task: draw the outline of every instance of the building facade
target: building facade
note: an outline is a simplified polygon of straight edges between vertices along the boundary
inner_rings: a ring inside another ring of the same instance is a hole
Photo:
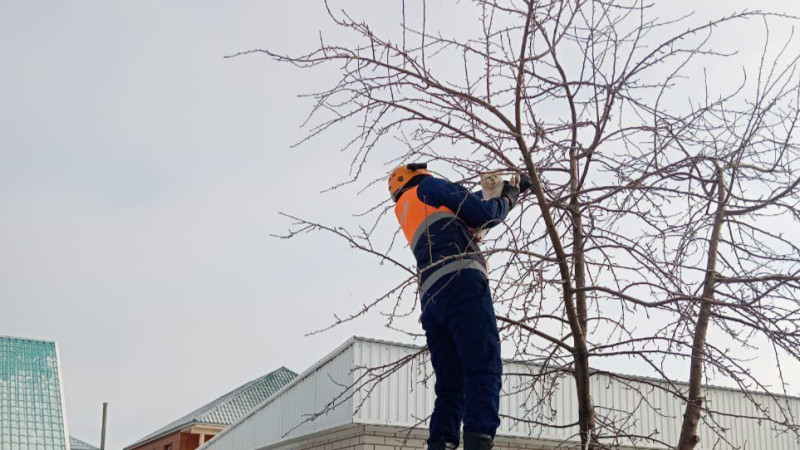
[[[425,426],[434,402],[433,375],[426,353],[417,347],[360,338],[352,338],[205,445],[201,450],[253,450],[257,449],[306,450],[391,450],[407,448],[423,449],[427,432]],[[571,377],[558,378],[552,388],[542,389],[530,385],[531,376],[541,367],[506,360],[500,410],[502,418],[495,449],[577,449],[579,445],[576,422],[578,410],[574,395],[575,387]],[[714,412],[706,416],[700,431],[703,439],[697,449],[798,450],[800,445],[797,434],[800,399],[710,387],[706,387],[706,403]],[[597,373],[592,380],[592,394],[597,410],[619,429],[617,440],[605,443],[614,448],[629,449],[665,449],[678,437],[684,404],[658,381],[639,377],[613,377]],[[778,410],[790,411],[795,432],[764,420],[758,420],[760,409]],[[671,388],[685,389],[681,383],[671,383]],[[713,422],[716,426],[712,429],[705,422]]]
[[[58,348],[55,342],[0,336],[0,450],[70,450],[63,392],[63,386]]]

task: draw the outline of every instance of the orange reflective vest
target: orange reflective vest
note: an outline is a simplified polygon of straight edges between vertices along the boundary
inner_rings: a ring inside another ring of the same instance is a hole
[[[418,243],[420,239],[434,222],[441,220],[462,220],[449,208],[444,206],[436,207],[427,204],[420,200],[415,186],[402,194],[395,207],[395,214],[412,251],[416,253]],[[424,294],[436,281],[447,275],[466,269],[476,269],[486,274],[485,263],[476,245],[471,243],[473,255],[466,258],[451,258],[440,264],[433,261],[418,261],[418,268],[421,278],[420,293]],[[471,230],[464,224],[464,230],[471,234]]]
[[[419,239],[419,238],[431,223],[441,219],[460,220],[452,210],[443,206],[438,208],[428,205],[420,200],[417,194],[418,185],[403,194],[398,201],[395,207],[395,212],[401,227],[413,252]]]

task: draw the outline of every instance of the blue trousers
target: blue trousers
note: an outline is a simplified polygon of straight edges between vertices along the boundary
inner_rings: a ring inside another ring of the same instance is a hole
[[[488,283],[483,274],[475,269],[466,269],[436,282],[423,296],[421,322],[426,334],[427,342],[436,379],[435,386],[436,399],[430,423],[429,443],[444,442],[459,444],[461,421],[465,432],[480,433],[494,437],[500,422],[498,414],[502,371],[499,335]]]

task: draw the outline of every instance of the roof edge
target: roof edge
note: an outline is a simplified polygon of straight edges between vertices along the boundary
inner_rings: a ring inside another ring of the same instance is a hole
[[[352,336],[295,378],[263,402],[254,408],[248,413],[216,436],[223,436],[236,429],[242,423],[263,409],[271,403],[280,395],[287,391],[306,378],[312,373],[358,342],[362,342],[421,350],[425,346],[358,336]],[[800,399],[799,397],[783,394],[777,394],[769,392],[745,390],[708,384],[704,384],[702,388],[707,388],[720,390],[791,399]],[[663,382],[666,380],[651,377],[621,373],[603,370],[594,370],[595,373],[607,374],[609,372],[637,380]],[[517,359],[504,359],[504,362],[537,366],[537,364]],[[682,381],[671,381],[676,385],[688,386],[688,382]],[[204,450],[210,444],[206,443],[197,449]]]
[[[281,372],[289,372],[292,376],[292,380],[298,376],[298,374],[284,366],[282,366],[266,374],[252,380],[246,383],[238,388],[211,402],[212,403],[225,397],[225,399],[212,408],[193,418],[200,423],[205,423],[200,421],[205,417],[218,410],[225,405],[227,401],[238,397],[252,391],[259,383],[268,378],[275,376]],[[225,425],[226,428],[232,424],[228,425]]]
[[[146,435],[133,443],[123,448],[123,450],[130,450],[161,438],[187,426],[202,425],[209,425],[227,428],[230,424],[220,424],[205,422],[202,421],[205,416],[214,411],[217,411],[223,404],[231,399],[248,392],[260,381],[282,371],[288,372],[292,374],[296,377],[298,374],[284,366],[281,366],[268,373],[255,378],[220,396],[176,420],[177,421],[187,417],[186,421],[177,423],[171,427],[159,432],[156,430],[154,435]],[[221,402],[214,407],[199,414],[195,413],[216,402]],[[169,425],[176,421],[166,424]]]
[[[44,343],[52,344],[56,344],[58,343],[54,340],[42,339],[35,338],[31,338],[19,336],[5,335],[0,335],[0,339],[4,338],[9,339],[16,339],[28,341]]]
[[[178,425],[175,426],[170,429],[163,432],[148,439],[144,440],[146,437],[139,441],[137,441],[123,448],[123,450],[129,450],[154,441],[181,429],[187,426],[203,425],[195,420],[193,421]]]
[[[312,373],[329,362],[349,348],[353,346],[356,341],[363,341],[367,338],[361,338],[356,336],[352,336],[306,370],[302,372],[276,392],[224,430],[214,437],[216,439],[227,434],[238,427],[242,423],[263,409],[272,402],[280,395],[292,388],[301,381],[308,377]],[[205,449],[209,443],[205,443],[196,450]]]

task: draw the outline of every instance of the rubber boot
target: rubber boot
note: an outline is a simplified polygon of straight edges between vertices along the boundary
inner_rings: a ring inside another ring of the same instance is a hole
[[[489,450],[493,448],[493,440],[491,436],[483,434],[475,433],[465,433],[463,438],[464,442],[464,450]]]

